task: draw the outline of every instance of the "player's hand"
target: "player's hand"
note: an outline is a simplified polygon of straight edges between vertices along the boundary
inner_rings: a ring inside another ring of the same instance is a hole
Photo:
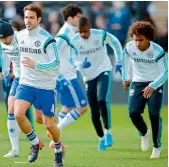
[[[128,92],[128,88],[130,87],[130,81],[123,81],[123,86],[126,92],[127,90]]]
[[[116,65],[116,70],[115,71],[116,73],[119,72],[121,76],[122,74],[122,65]]]
[[[92,65],[91,64],[87,59],[87,57],[86,57],[84,62],[82,64],[82,68],[88,68]]]
[[[10,75],[6,75],[8,76],[4,76],[4,82],[6,87],[12,86],[11,85]]]
[[[36,63],[35,61],[29,58],[25,57],[23,57],[22,62],[24,66],[29,67],[35,69]]]
[[[13,72],[11,72],[10,75],[10,80],[13,80],[14,78],[15,77]]]
[[[143,94],[144,98],[148,98],[147,99],[151,97],[154,90],[152,87],[148,86],[147,87],[146,86],[144,90],[141,90],[145,92]]]

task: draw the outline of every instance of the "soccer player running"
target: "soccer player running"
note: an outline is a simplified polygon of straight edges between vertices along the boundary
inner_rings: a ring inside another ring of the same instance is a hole
[[[33,128],[34,130],[35,128],[34,127],[34,123],[33,108],[31,107],[29,107],[26,113],[26,116],[30,122]],[[11,21],[10,22],[10,23],[14,31],[17,32],[21,30],[21,25],[18,21],[14,20],[13,20]],[[36,110],[35,108],[35,112],[38,112]]]
[[[77,77],[77,70],[74,68],[69,60],[69,47],[71,47],[70,41],[71,39],[77,32],[78,31],[77,26],[82,13],[81,9],[78,5],[74,4],[68,4],[63,10],[62,12],[65,22],[63,26],[60,30],[56,37],[58,52],[59,57],[60,61],[60,66],[59,73],[57,73],[57,89],[59,100],[62,106],[61,112],[60,112],[58,116],[59,124],[56,126],[60,129],[61,129],[69,125],[78,119],[88,110],[87,103],[87,98],[84,90],[82,86],[82,85]],[[50,148],[52,148],[52,141],[49,145]]]
[[[147,126],[142,116],[141,115],[144,111],[146,103],[148,105],[149,117],[151,122],[153,143],[154,143],[151,158],[159,158],[161,151],[161,140],[162,124],[162,120],[160,114],[161,110],[164,91],[163,86],[166,81],[168,77],[168,72],[167,57],[163,49],[157,44],[153,42],[155,35],[155,29],[149,22],[141,21],[133,24],[129,29],[129,34],[133,39],[133,41],[127,43],[124,49],[123,60],[122,75],[123,85],[125,90],[127,91],[130,85],[129,93],[128,101],[128,105],[129,115],[133,123],[139,132],[141,136],[141,147],[142,151],[147,151],[149,147],[149,139],[150,131]],[[131,84],[130,84],[130,80],[129,71],[131,65],[133,73],[132,77]]]
[[[60,62],[59,61],[57,53],[56,43],[50,34],[43,29],[39,26],[41,19],[41,10],[37,7],[31,4],[24,8],[24,20],[26,28],[18,33],[17,37],[20,50],[21,62],[21,75],[18,88],[17,87],[16,99],[14,105],[14,113],[19,126],[26,135],[32,144],[31,151],[28,158],[29,162],[34,162],[38,156],[40,140],[39,139],[32,128],[29,121],[25,116],[26,111],[30,105],[36,102],[35,108],[42,110],[43,114],[43,123],[49,132],[50,132],[55,143],[55,151],[54,166],[63,166],[63,151],[61,146],[60,135],[59,129],[56,126],[54,121],[55,109],[55,91],[54,91],[56,83],[56,72]]]
[[[9,87],[11,85],[10,74],[10,64],[12,61],[13,65],[13,70],[15,77],[12,83],[8,99],[8,118],[7,122],[8,132],[10,140],[12,146],[12,150],[7,154],[3,156],[6,157],[18,157],[19,155],[19,143],[20,129],[14,116],[14,104],[16,89],[18,84],[18,80],[20,75],[20,63],[19,52],[16,40],[16,35],[15,37],[14,32],[11,25],[8,22],[4,21],[1,18],[0,23],[0,39],[2,50],[2,56],[1,58],[3,63],[2,64],[2,72],[4,76],[4,81],[5,85]]]
[[[95,29],[91,29],[90,23],[87,17],[81,17],[79,21],[79,25],[78,26],[79,30],[78,34],[74,36],[71,42],[73,46],[70,50],[70,57],[73,65],[79,69],[82,75],[84,81],[86,85],[87,96],[91,111],[92,119],[93,124],[98,135],[100,139],[99,138],[98,151],[105,151],[107,147],[112,147],[113,141],[111,131],[111,121],[110,104],[108,98],[110,91],[112,79],[112,67],[111,62],[107,54],[106,44],[109,44],[114,51],[116,58],[116,72],[121,72],[121,65],[122,49],[121,45],[119,41],[116,37],[105,31]],[[105,132],[103,132],[102,124],[100,119],[100,115],[101,115],[104,123]]]
[[[4,82],[7,87],[11,86],[11,87],[8,99],[8,118],[7,122],[8,132],[10,140],[12,146],[12,150],[7,154],[3,156],[9,158],[14,157],[18,157],[19,155],[19,143],[20,129],[14,116],[14,104],[16,91],[19,84],[20,70],[20,58],[18,45],[16,37],[16,32],[15,34],[11,26],[8,21],[2,18],[1,20],[0,18],[0,39],[2,50],[1,61],[2,59],[2,72],[4,76]],[[15,77],[11,84],[10,73],[10,65],[12,61],[13,67],[13,72]],[[31,110],[29,110],[26,112],[30,114],[28,115],[32,115]]]

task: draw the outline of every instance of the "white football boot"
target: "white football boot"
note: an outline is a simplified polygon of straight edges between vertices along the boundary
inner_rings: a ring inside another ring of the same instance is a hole
[[[162,149],[160,148],[162,147],[158,148],[153,147],[153,149],[152,154],[150,158],[160,158],[160,154]]]
[[[3,156],[6,158],[12,158],[20,156],[19,155],[19,151],[13,150],[10,151],[6,154]]]
[[[146,134],[145,135],[141,137],[141,150],[144,152],[148,150],[149,146],[149,140],[150,130],[148,129]]]

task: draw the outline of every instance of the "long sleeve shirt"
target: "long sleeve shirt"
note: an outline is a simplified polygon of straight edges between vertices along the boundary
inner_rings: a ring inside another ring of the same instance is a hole
[[[150,42],[150,45],[148,49],[144,51],[140,51],[135,45],[134,41],[130,41],[132,42],[127,43],[124,49],[123,54],[122,73],[122,80],[124,81],[128,81],[129,79],[129,75],[130,71],[128,70],[132,69],[132,82],[152,82],[148,85],[150,86],[154,89],[156,89],[165,83],[165,82],[168,78],[168,68],[167,57],[165,54],[164,50],[157,44],[153,42]]]
[[[21,69],[20,84],[22,84],[37,88],[48,90],[53,90],[56,86],[56,71],[58,70],[60,62],[59,61],[56,44],[55,40],[52,37],[49,33],[40,27],[37,27],[29,32],[27,29],[25,29],[19,32],[17,36],[20,51],[21,61],[23,57],[25,57],[30,58],[36,62],[36,66],[35,69],[29,67],[25,67],[21,62]]]
[[[77,77],[77,72],[75,68],[74,68],[69,60],[69,46],[70,48],[68,41],[70,42],[71,38],[76,34],[77,30],[77,28],[71,25],[66,22],[64,24],[57,35],[64,35],[65,37],[65,39],[61,38],[56,36],[57,45],[58,53],[60,61],[60,67],[59,72],[57,75],[57,79],[59,76],[59,73],[65,78],[65,79],[69,80],[73,79]]]
[[[18,42],[16,36],[16,32],[13,36],[12,42],[8,45],[6,45],[3,43],[1,43],[1,47],[0,49],[3,49],[1,50],[2,56],[1,54],[2,68],[2,72],[4,76],[10,75],[9,74],[10,68],[10,64],[12,61],[13,67],[13,71],[14,75],[16,78],[20,77],[20,55],[18,46]]]
[[[122,48],[120,43],[118,39],[114,36],[107,32],[102,30],[92,29],[90,31],[90,35],[88,39],[85,39],[81,38],[79,33],[73,37],[72,41],[71,42],[74,47],[75,48],[70,47],[70,58],[73,65],[77,67],[78,71],[79,69],[82,74],[84,82],[91,80],[95,78],[103,72],[106,71],[111,71],[112,67],[111,62],[108,56],[107,51],[106,44],[109,44],[110,46],[114,51],[114,52],[116,59],[116,64],[120,64],[122,60]],[[83,63],[85,60],[89,62],[91,66],[88,68],[81,68]]]

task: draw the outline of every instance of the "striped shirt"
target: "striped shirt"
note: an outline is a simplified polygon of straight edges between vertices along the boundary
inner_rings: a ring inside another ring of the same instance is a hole
[[[122,80],[127,82],[130,78],[129,74],[131,68],[132,72],[132,82],[152,82],[148,85],[150,86],[154,89],[156,89],[162,85],[164,84],[168,77],[168,68],[167,57],[165,54],[164,50],[157,44],[153,42],[150,42],[150,44],[149,48],[145,51],[141,51],[137,48],[136,47],[134,41],[132,41],[127,43],[124,49],[123,53]]]

